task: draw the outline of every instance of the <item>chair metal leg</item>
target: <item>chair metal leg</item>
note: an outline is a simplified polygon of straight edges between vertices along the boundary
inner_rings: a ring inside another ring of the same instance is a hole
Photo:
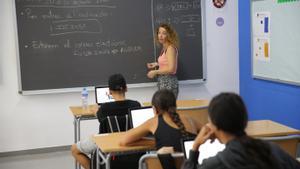
[[[110,168],[111,154],[109,154],[111,153],[107,154],[106,161],[106,169],[110,169]]]
[[[109,153],[105,155],[105,154],[100,151],[102,150],[97,149],[96,154],[97,157],[96,160],[97,158],[96,163],[96,169],[99,169],[99,165],[102,164],[106,163],[105,164],[105,168],[106,167],[105,169],[111,169],[110,168],[111,154]],[[100,162],[100,157],[102,160],[102,162]]]

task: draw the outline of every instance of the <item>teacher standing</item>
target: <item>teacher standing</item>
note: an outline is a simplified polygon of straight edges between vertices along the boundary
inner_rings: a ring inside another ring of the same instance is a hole
[[[178,58],[178,49],[179,43],[177,34],[173,28],[170,25],[166,24],[161,24],[156,31],[156,34],[155,39],[157,44],[162,47],[161,53],[160,54],[156,62],[151,63],[147,63],[147,66],[149,70],[148,75],[147,73],[148,78],[152,79],[156,77],[157,77],[157,82],[158,90],[165,89],[171,90],[177,98],[179,90],[178,87],[178,80],[176,75]]]

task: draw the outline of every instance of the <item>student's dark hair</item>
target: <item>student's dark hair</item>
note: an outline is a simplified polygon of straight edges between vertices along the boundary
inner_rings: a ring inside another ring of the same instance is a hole
[[[188,132],[187,134],[185,127],[182,122],[177,112],[176,111],[176,98],[173,92],[169,90],[165,89],[163,89],[155,92],[152,98],[152,104],[156,109],[158,112],[163,111],[164,111],[168,112],[172,120],[178,127],[181,132],[183,137],[187,137],[188,136]]]
[[[260,169],[274,169],[278,168],[277,160],[272,156],[270,145],[260,140],[249,137],[246,133],[245,130],[248,120],[248,115],[246,107],[241,97],[234,93],[221,93],[213,98],[210,103],[208,109],[209,116],[211,121],[218,129],[230,134],[236,136],[236,138],[242,145],[244,147],[247,154],[246,160],[256,166]]]
[[[118,91],[125,92],[125,91],[127,88],[126,81],[122,74],[114,74],[110,76],[108,82],[109,89],[114,91]]]

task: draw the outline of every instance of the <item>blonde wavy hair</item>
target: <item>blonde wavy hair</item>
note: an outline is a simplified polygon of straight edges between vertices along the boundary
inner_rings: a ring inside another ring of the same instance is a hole
[[[175,30],[168,24],[162,23],[164,24],[160,24],[158,28],[157,27],[156,32],[155,41],[157,45],[160,45],[158,40],[158,36],[159,28],[164,28],[167,32],[167,40],[170,44],[176,46],[174,47],[179,48],[179,41],[178,36]]]

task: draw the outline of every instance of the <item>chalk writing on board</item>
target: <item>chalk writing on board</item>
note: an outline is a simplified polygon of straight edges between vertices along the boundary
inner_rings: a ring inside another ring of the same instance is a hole
[[[33,4],[46,5],[64,5],[68,6],[75,5],[81,5],[79,6],[85,5],[89,5],[105,3],[112,1],[110,0],[17,0],[17,2],[22,3],[20,2],[28,4],[29,3]]]
[[[68,39],[64,41],[59,42],[61,43],[55,42],[48,42],[40,40],[34,41],[31,42],[30,45],[25,45],[25,48],[31,48],[36,50],[51,49],[65,49],[70,48],[74,56],[95,56],[111,54],[113,55],[120,54],[124,54],[142,52],[143,50],[141,46],[137,44],[135,45],[128,45],[125,40],[117,41],[110,40],[104,41],[98,40],[100,41],[93,42],[83,41],[73,42],[72,40]]]
[[[196,37],[197,35],[197,31],[193,24],[191,24],[191,26],[190,24],[186,30],[185,35],[188,37]]]
[[[62,35],[72,33],[102,33],[103,29],[100,22],[98,20],[94,19],[83,19],[85,20],[79,19],[81,20],[66,20],[54,21],[52,25],[50,25],[51,36]]]
[[[60,45],[58,44],[45,42],[40,40],[41,41],[32,41],[31,43],[31,47],[34,49],[55,49],[60,47]],[[27,48],[30,46],[26,45],[25,48]]]
[[[155,8],[158,12],[163,11],[170,11],[174,12],[178,11],[182,11],[194,9],[200,9],[200,1],[198,0],[194,1],[188,2],[183,2],[177,1],[176,3],[176,1],[169,4],[166,4],[158,3]]]
[[[169,22],[173,24],[177,24],[190,23],[200,23],[201,21],[200,15],[183,15],[181,16],[176,17],[162,18],[158,18],[156,19],[156,23],[160,24],[165,22]]]
[[[63,7],[62,7],[58,9],[54,9],[49,7],[49,9],[46,9],[44,13],[38,15],[33,13],[33,10],[30,8],[23,9],[25,10],[19,14],[22,16],[25,16],[26,14],[27,19],[32,19],[30,20],[38,19],[49,20],[68,19],[87,18],[101,18],[110,16],[110,12],[108,10],[104,9],[98,9],[92,10],[89,8],[82,8],[78,9],[78,8],[67,10],[69,11],[64,11]]]
[[[110,54],[114,55],[121,54],[125,54],[139,52],[143,51],[141,46],[127,46],[125,47],[109,49],[105,48],[97,49],[74,49],[73,51],[73,55],[76,56],[89,56],[106,55]]]
[[[156,10],[157,14],[154,21],[156,25],[158,25],[162,23],[168,23],[172,25],[179,26],[183,35],[184,36],[190,38],[195,38],[200,34],[198,26],[201,25],[201,14],[198,12],[201,7],[201,3],[200,0],[189,1],[185,1],[167,0],[168,1],[157,2],[159,3],[155,4],[154,9]]]

